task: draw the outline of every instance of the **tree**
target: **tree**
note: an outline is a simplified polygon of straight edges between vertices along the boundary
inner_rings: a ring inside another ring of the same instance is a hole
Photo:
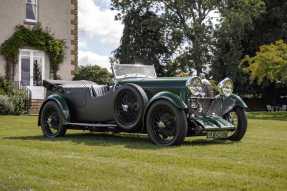
[[[165,19],[166,18],[168,25],[167,31],[170,31],[170,33],[174,33],[181,37],[177,39],[180,43],[175,43],[179,45],[176,51],[176,57],[173,61],[179,64],[181,69],[184,72],[192,73],[194,68],[200,74],[206,67],[212,63],[212,56],[211,52],[212,48],[211,44],[213,37],[213,29],[210,14],[213,11],[217,10],[219,3],[215,0],[195,0],[191,1],[187,0],[176,0],[174,1],[160,1],[164,6],[165,11],[163,15]]]
[[[160,66],[160,60],[164,61],[164,57],[168,54],[168,50],[165,45],[164,38],[164,24],[161,18],[152,12],[148,11],[141,15],[140,11],[136,10],[131,10],[125,17],[123,21],[125,25],[123,35],[121,39],[121,44],[114,52],[114,57],[122,64],[128,64],[141,63],[150,65],[151,64],[155,65],[158,74],[162,74],[162,69]]]
[[[75,70],[74,75],[74,80],[86,80],[93,81],[99,84],[104,84],[111,83],[112,78],[112,74],[106,69],[96,65],[91,66],[91,65],[87,66],[81,66]]]
[[[250,74],[250,78],[252,82],[256,82],[260,85],[265,81],[276,82],[287,83],[287,44],[282,40],[280,40],[268,45],[264,45],[260,46],[259,50],[254,57],[245,56],[245,57],[242,61],[243,69]]]
[[[237,92],[241,92],[246,93],[252,91],[254,93],[254,86],[246,86],[248,83],[248,76],[244,75],[244,74],[240,68],[240,61],[244,56],[244,48],[242,44],[246,37],[246,30],[253,27],[254,20],[259,17],[263,13],[265,9],[265,5],[263,0],[240,0],[236,1],[229,0],[222,1],[219,10],[221,17],[220,21],[215,32],[215,36],[216,40],[214,46],[215,46],[214,50],[213,48],[214,60],[211,73],[213,75],[214,79],[218,81],[226,77],[230,77],[234,81]]]
[[[243,58],[246,54],[253,58],[258,53],[263,45],[267,45],[276,42],[274,41],[283,40],[286,44],[287,40],[287,2],[284,0],[264,0],[265,6],[265,11],[261,13],[258,17],[254,18],[252,27],[246,28],[244,31],[244,37],[241,42]],[[259,86],[258,83],[250,83],[248,74],[247,76],[245,79],[246,83],[243,85],[246,87],[251,87],[249,92],[257,92],[258,95],[262,96],[264,100],[268,103],[276,104],[279,99],[281,95],[286,95],[286,84],[280,83],[276,80],[273,82],[267,79],[263,79]],[[272,92],[272,94],[269,93]]]
[[[287,44],[282,40],[280,40],[268,45],[264,45],[260,46],[259,51],[257,51],[256,55],[252,57],[246,56],[242,61],[242,66],[245,72],[247,72],[250,76],[251,83],[249,86],[257,86],[257,90],[262,96],[263,100],[267,103],[275,105],[280,103],[280,96],[286,95],[287,81]]]
[[[246,37],[242,43],[243,48],[244,52],[244,55],[249,55],[254,56],[259,49],[260,46],[263,45],[272,43],[281,39],[287,42],[287,0],[264,0],[265,4],[265,10],[260,16],[255,18],[253,22],[253,27],[249,28],[244,32]]]
[[[217,0],[175,0],[171,1],[161,0],[124,0],[120,1],[116,0],[112,0],[112,8],[120,11],[120,12],[116,19],[123,19],[125,24],[126,18],[129,18],[131,14],[135,12],[139,14],[145,15],[145,13],[153,12],[155,14],[162,20],[164,29],[164,44],[167,48],[168,56],[165,60],[165,64],[174,61],[174,58],[178,57],[186,62],[180,64],[183,66],[179,67],[188,71],[188,72],[192,72],[192,68],[196,68],[197,72],[201,72],[204,68],[206,66],[211,63],[212,58],[211,54],[212,24],[209,16],[210,12],[215,10],[219,4]],[[135,46],[136,42],[133,44],[129,44],[130,48],[140,52],[142,47]],[[141,28],[136,22],[132,22],[132,25],[125,27],[134,29]],[[162,44],[162,38],[158,38],[154,43]],[[143,42],[150,38],[150,36],[146,36]],[[126,41],[122,41],[122,46],[125,46]],[[158,56],[158,62],[162,64],[160,60]],[[124,37],[126,34],[127,30],[124,31]],[[128,33],[128,35],[133,35],[133,33]],[[149,26],[155,27],[153,24]]]

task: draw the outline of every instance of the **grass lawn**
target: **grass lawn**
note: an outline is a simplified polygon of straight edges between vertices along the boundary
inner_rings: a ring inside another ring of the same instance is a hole
[[[216,141],[206,141],[204,137],[188,138],[183,146],[175,147],[159,147],[151,144],[146,136],[140,136],[116,134],[92,134],[80,131],[68,131],[67,137],[50,140],[43,138],[40,130],[36,125],[36,117],[26,116],[0,116],[0,191],[10,190],[14,191],[19,190],[94,190],[98,191],[103,190],[113,191],[148,190],[176,191],[183,190],[219,190],[255,190],[262,191],[287,190],[287,115],[283,113],[250,113],[249,128],[244,139],[239,143]]]

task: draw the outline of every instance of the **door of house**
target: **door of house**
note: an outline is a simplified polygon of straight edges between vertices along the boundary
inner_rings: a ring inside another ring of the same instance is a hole
[[[42,87],[42,82],[45,78],[45,53],[42,51],[27,49],[21,49],[19,53],[19,85],[21,86],[25,86],[31,90],[32,95],[32,99],[44,99],[45,97],[45,90],[43,86]]]

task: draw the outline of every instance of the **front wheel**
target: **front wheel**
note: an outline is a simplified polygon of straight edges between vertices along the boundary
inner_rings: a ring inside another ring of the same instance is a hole
[[[42,111],[41,112],[41,128],[44,136],[49,138],[53,138],[57,137],[64,136],[66,132],[66,130],[63,125],[63,121],[64,121],[62,114],[58,106],[55,102],[51,101],[48,101],[43,107]]]
[[[146,118],[146,126],[148,134],[153,143],[166,146],[177,145],[182,144],[184,140],[187,133],[187,127],[188,129],[186,115],[184,111],[177,108],[172,104],[168,101],[163,100],[159,100],[152,104],[148,111]]]
[[[237,107],[228,113],[224,115],[224,119],[225,119],[230,122],[235,126],[235,130],[231,132],[230,133],[227,138],[228,139],[232,141],[240,141],[244,136],[246,132],[247,128],[247,116],[244,108],[238,107]]]

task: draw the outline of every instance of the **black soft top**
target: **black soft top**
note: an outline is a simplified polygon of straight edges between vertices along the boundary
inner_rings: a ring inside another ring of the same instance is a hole
[[[97,83],[90,81],[85,80],[73,81],[57,80],[43,80],[43,86],[47,88],[48,89],[52,89],[56,87],[69,88],[90,87],[94,85],[97,85]]]

